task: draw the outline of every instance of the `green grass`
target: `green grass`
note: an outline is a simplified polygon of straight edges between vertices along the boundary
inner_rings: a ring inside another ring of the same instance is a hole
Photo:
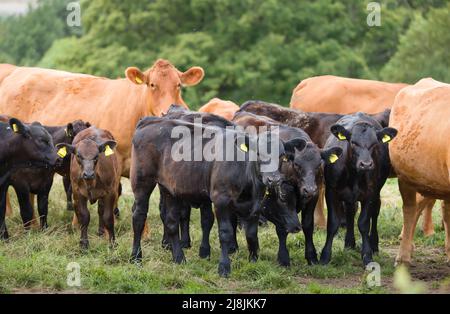
[[[211,260],[203,260],[197,257],[201,234],[198,209],[192,210],[191,233],[193,247],[185,252],[187,260],[186,264],[176,265],[171,262],[171,253],[161,248],[162,226],[158,211],[158,192],[152,195],[149,213],[150,239],[143,241],[143,262],[140,267],[129,263],[132,239],[131,220],[131,209],[133,198],[128,181],[123,179],[124,193],[120,200],[121,219],[116,222],[117,248],[110,250],[106,239],[96,236],[98,217],[95,206],[91,208],[91,221],[89,232],[91,246],[87,254],[79,250],[79,230],[72,230],[71,223],[72,213],[65,210],[65,197],[61,183],[58,178],[50,196],[49,222],[50,228],[44,232],[33,230],[27,233],[23,231],[16,199],[12,197],[14,212],[12,217],[6,218],[11,237],[10,241],[0,243],[0,293],[17,292],[84,292],[163,293],[237,293],[241,292],[296,293],[382,293],[393,292],[392,279],[395,269],[393,265],[399,242],[398,237],[402,225],[401,202],[395,180],[389,180],[383,191],[383,203],[379,221],[380,245],[381,253],[374,258],[381,266],[382,287],[368,288],[365,283],[365,274],[358,251],[343,250],[344,229],[340,231],[334,243],[332,260],[329,266],[308,266],[304,258],[304,238],[302,233],[289,236],[288,242],[291,258],[291,268],[278,267],[276,260],[278,242],[273,225],[259,229],[260,258],[257,263],[248,263],[245,239],[242,231],[237,232],[240,250],[232,256],[232,273],[229,279],[218,278],[217,270],[219,247],[216,223],[212,231],[211,238],[212,249]],[[427,239],[417,230],[416,241],[417,250],[414,257],[422,264],[433,263],[438,266],[444,261],[444,233],[439,223],[436,223],[436,236]],[[450,273],[437,275],[430,280],[423,272],[413,273],[413,279],[422,278],[427,281],[430,291],[438,291],[444,287],[449,287]],[[67,264],[75,261],[81,266],[81,288],[67,287]],[[322,249],[326,234],[323,230],[316,230],[314,238],[318,253]],[[435,222],[439,221],[439,212],[435,210]],[[358,248],[360,234],[356,231]]]

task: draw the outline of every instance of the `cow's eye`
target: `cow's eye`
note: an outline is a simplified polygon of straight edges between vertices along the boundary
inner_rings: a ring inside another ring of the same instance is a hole
[[[181,89],[182,87],[181,83],[178,83],[177,86],[178,89]]]
[[[153,82],[152,84],[151,82],[150,87],[154,89],[156,86]]]

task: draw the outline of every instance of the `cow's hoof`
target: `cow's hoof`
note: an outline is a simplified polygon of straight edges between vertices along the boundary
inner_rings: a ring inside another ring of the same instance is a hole
[[[323,255],[322,255],[320,259],[319,264],[324,265],[325,265],[329,264],[331,260],[331,256]]]
[[[399,265],[405,265],[403,266],[410,267],[412,265],[411,260],[410,258],[405,257],[397,256],[395,260],[394,266],[397,267],[401,266]]]
[[[282,267],[290,267],[290,259],[287,257],[278,257],[277,262],[278,260],[278,264]]]
[[[119,208],[115,208],[114,210],[114,214],[116,218],[120,218],[120,212]]]
[[[142,262],[142,252],[140,249],[137,253],[135,252],[132,253],[130,259],[130,263],[135,264],[141,264]]]
[[[223,263],[219,263],[218,272],[220,277],[224,278],[228,278],[230,274],[231,270],[231,266],[228,262],[228,264]]]
[[[98,229],[97,234],[99,237],[103,237],[105,233],[104,229]]]
[[[317,265],[319,262],[316,254],[311,254],[307,257],[306,258],[308,265]]]
[[[256,263],[258,259],[258,256],[256,255],[250,254],[249,257],[249,262],[252,263]]]
[[[69,211],[74,211],[73,203],[71,202],[67,202],[67,205],[66,210]]]
[[[362,258],[363,263],[364,267],[365,267],[372,262],[373,262],[372,256],[366,255],[365,254]]]
[[[181,244],[181,248],[186,249],[192,248],[191,247],[191,242],[189,241],[181,241],[180,246]]]
[[[89,241],[87,240],[81,240],[80,243],[80,247],[82,251],[87,251],[89,248]]]
[[[206,259],[210,257],[210,248],[206,247],[202,247],[202,245],[199,250],[199,257],[203,259]]]
[[[171,243],[167,241],[164,238],[161,243],[163,249],[170,250],[172,249],[172,247]]]
[[[185,257],[183,253],[179,253],[181,254],[177,254],[173,259],[174,263],[179,264],[185,263],[186,261]]]
[[[7,231],[4,231],[4,232],[0,234],[0,238],[1,240],[5,240],[5,241],[9,239],[9,235]]]
[[[230,246],[228,250],[228,254],[233,254],[237,252],[238,251],[238,247],[237,245],[233,245],[231,246]]]

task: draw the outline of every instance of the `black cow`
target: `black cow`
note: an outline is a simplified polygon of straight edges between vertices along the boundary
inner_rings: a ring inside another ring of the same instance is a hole
[[[319,186],[321,186],[323,179],[323,165],[335,163],[342,153],[342,149],[337,147],[333,147],[326,150],[321,150],[313,143],[308,135],[302,129],[286,126],[278,123],[279,138],[286,143],[296,143],[292,145],[285,144],[285,150],[287,158],[283,162],[280,171],[289,187],[293,189],[288,193],[287,202],[288,209],[292,208],[302,215],[302,226],[305,237],[305,257],[309,265],[318,263],[316,250],[313,242],[314,220],[314,210],[319,197]],[[270,218],[268,219],[275,224],[277,233],[279,240],[278,261],[281,266],[290,266],[290,261],[289,252],[286,245],[286,241],[288,232],[283,226],[284,222],[274,220],[270,212],[275,210],[279,207],[284,205],[279,201],[278,197],[269,195],[263,205],[263,214]],[[253,126],[258,128],[277,125],[277,122],[269,118],[255,115],[248,112],[241,111],[235,115],[232,121],[238,125],[245,127]]]
[[[11,118],[8,123],[0,122],[0,139],[1,143],[0,148],[0,239],[6,239],[9,237],[5,223],[6,201],[6,196],[11,174],[18,168],[27,167],[52,167],[56,164],[57,157],[52,138],[48,132],[42,125],[36,122],[29,125],[24,125],[19,119]],[[24,213],[22,217],[25,227],[29,228],[33,213],[29,213]]]
[[[26,168],[18,169],[11,173],[10,184],[14,189],[17,195],[20,208],[21,216],[26,215],[33,214],[33,205],[30,200],[29,193],[37,194],[38,204],[38,211],[40,218],[40,223],[41,229],[47,228],[48,198],[50,190],[52,186],[55,172],[63,176],[63,181],[67,199],[67,209],[72,211],[72,190],[70,182],[70,158],[59,159],[54,168]],[[80,120],[77,120],[65,126],[57,127],[52,127],[44,126],[53,139],[53,143],[64,143],[71,144],[75,135],[87,128],[91,125]]]
[[[265,116],[289,126],[303,129],[309,136],[313,142],[321,148],[323,148],[330,134],[330,127],[345,115],[338,114],[311,112],[305,112],[280,106],[280,105],[257,100],[250,100],[241,105],[240,109],[237,113],[243,111]],[[370,115],[384,127],[388,127],[389,121],[390,109],[376,114]]]
[[[281,178],[278,168],[267,171],[261,171],[271,160],[264,150],[254,150],[255,146],[262,147],[270,146],[273,137],[270,133],[256,137],[251,137],[243,133],[232,130],[175,120],[160,118],[153,118],[153,123],[149,123],[149,117],[144,127],[137,127],[133,140],[132,150],[131,181],[135,199],[133,217],[133,225],[134,237],[132,255],[132,261],[139,261],[142,257],[141,244],[141,236],[148,210],[149,198],[157,182],[167,210],[165,220],[168,234],[172,247],[173,260],[178,264],[186,260],[180,245],[179,232],[180,213],[178,208],[187,203],[195,207],[205,202],[213,202],[219,227],[219,235],[222,253],[219,264],[219,274],[225,277],[229,275],[231,268],[228,254],[233,241],[232,215],[238,215],[244,222],[251,262],[257,260],[259,247],[257,236],[258,219],[261,205],[267,187],[281,189]],[[180,127],[189,134],[192,140],[187,142],[191,150],[190,155],[203,152],[206,147],[217,147],[224,143],[233,143],[232,161],[213,159],[197,161],[175,161],[172,155],[174,143],[182,140],[171,138],[173,130]],[[279,150],[276,162],[285,157],[283,142],[274,142]],[[201,139],[202,133],[215,132],[211,139]],[[256,154],[258,161],[250,161],[249,157]],[[294,211],[293,219],[299,225],[298,218]],[[273,214],[286,215],[291,214],[278,212]],[[199,128],[201,133],[195,132],[195,128]],[[200,142],[200,147],[193,144]],[[285,195],[282,191],[278,195]]]
[[[378,252],[378,243],[377,220],[381,206],[380,192],[390,172],[390,163],[387,143],[393,139],[398,132],[394,129],[388,127],[384,128],[374,119],[368,115],[361,113],[345,116],[331,127],[332,134],[326,143],[325,148],[329,147],[340,146],[343,151],[342,157],[331,167],[325,166],[326,199],[328,211],[327,238],[319,261],[323,264],[328,264],[331,258],[332,242],[339,226],[339,218],[345,214],[347,229],[345,240],[345,248],[355,248],[354,227],[354,219],[357,207],[357,202],[361,202],[361,212],[357,222],[362,238],[362,246],[361,253],[364,266],[372,261],[372,252]]]

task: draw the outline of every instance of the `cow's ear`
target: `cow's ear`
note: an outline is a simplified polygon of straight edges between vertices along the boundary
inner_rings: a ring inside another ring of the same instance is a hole
[[[328,164],[332,164],[336,162],[342,155],[343,151],[340,147],[333,147],[329,149],[325,149],[321,151],[321,156],[325,163]]]
[[[345,129],[342,125],[336,124],[332,126],[331,125],[330,131],[331,129],[331,132],[335,137],[341,141],[346,141],[344,140],[350,141],[351,136],[351,132]]]
[[[74,136],[74,130],[73,125],[72,123],[68,123],[65,130],[66,137],[70,138],[71,140]]]
[[[197,84],[202,80],[204,76],[204,72],[203,68],[199,67],[193,67],[183,73],[180,74],[180,79],[183,86],[193,86]]]
[[[92,125],[91,126],[90,122],[86,122],[85,125],[86,128],[90,128]]]
[[[381,130],[377,131],[377,137],[379,141],[383,143],[387,143],[394,139],[397,134],[397,130],[393,128],[389,127],[386,127]]]
[[[65,143],[60,143],[56,145],[57,150],[57,154],[60,158],[64,158],[69,155],[75,153],[75,146]]]
[[[112,140],[109,140],[99,145],[99,152],[101,153],[105,152],[105,156],[109,156],[114,154],[114,151],[113,151],[117,144],[117,142]]]
[[[147,79],[144,73],[141,72],[138,68],[134,67],[130,67],[126,69],[125,73],[127,78],[133,83],[139,85],[143,84],[147,84]]]
[[[293,157],[295,154],[295,150],[301,151],[306,147],[307,143],[304,139],[299,138],[295,138],[287,142],[284,142],[284,149],[286,153],[289,157]]]
[[[9,120],[9,124],[14,133],[19,134],[27,138],[30,138],[31,136],[29,128],[18,119],[14,118],[12,118]]]

